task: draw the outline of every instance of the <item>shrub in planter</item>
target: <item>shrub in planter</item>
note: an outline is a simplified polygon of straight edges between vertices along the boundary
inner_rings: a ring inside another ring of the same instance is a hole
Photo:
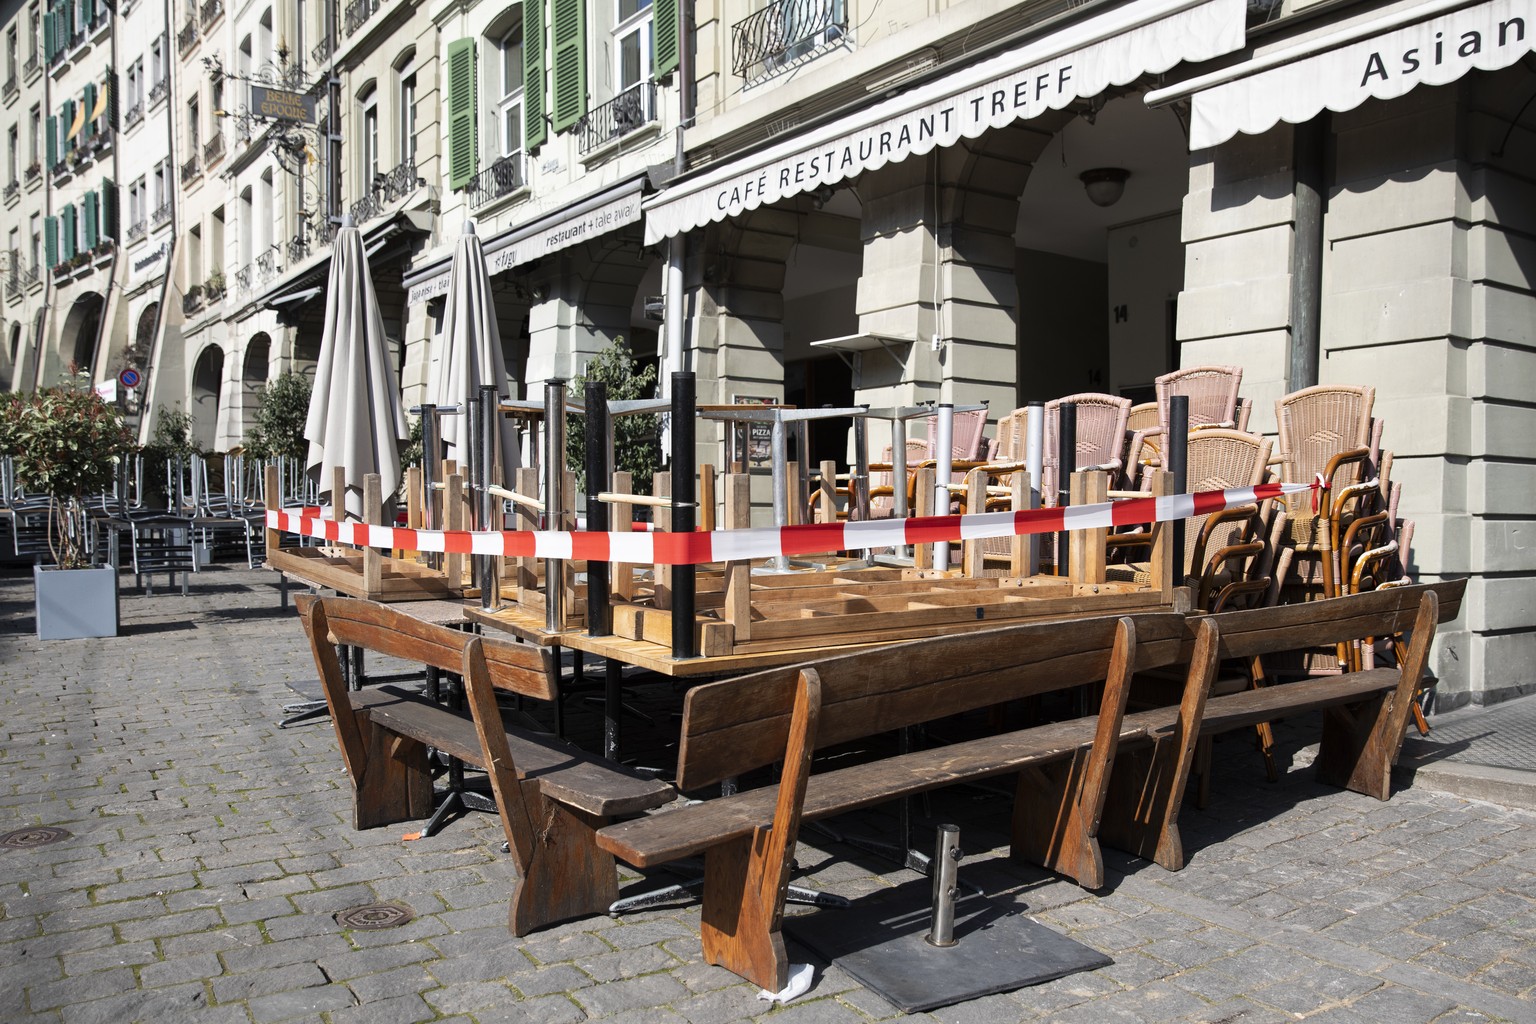
[[[134,439],[117,410],[91,391],[87,374],[77,373],[58,386],[42,390],[22,400],[19,414],[12,425],[10,443],[14,444],[18,481],[28,492],[48,495],[50,503],[50,548],[60,568],[74,568],[86,565],[84,538],[84,502],[87,497],[111,488],[120,459],[134,448]]]

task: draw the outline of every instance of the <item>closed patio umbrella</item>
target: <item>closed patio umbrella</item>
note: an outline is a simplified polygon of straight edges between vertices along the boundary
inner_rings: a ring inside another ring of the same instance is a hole
[[[330,495],[330,500],[349,514],[361,519],[364,475],[378,473],[386,502],[400,486],[399,444],[408,434],[401,406],[399,390],[360,232],[346,216],[335,237],[329,276],[324,330],[304,436],[310,443],[306,467],[318,485],[323,500],[331,491],[334,468],[345,468],[346,495]]]
[[[465,414],[442,417],[439,434],[449,449],[448,455],[466,468],[469,463],[469,399],[478,397],[481,385],[495,385],[499,395],[506,398],[507,378],[500,337],[482,244],[468,221],[454,248],[441,331],[434,343],[435,349],[432,362],[431,400],[440,407],[457,405]],[[509,487],[519,460],[515,432],[506,417],[499,417],[502,483]]]

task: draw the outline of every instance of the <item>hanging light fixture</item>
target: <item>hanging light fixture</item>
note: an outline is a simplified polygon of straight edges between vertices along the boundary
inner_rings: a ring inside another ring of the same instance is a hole
[[[1129,170],[1117,167],[1103,167],[1086,170],[1079,175],[1090,201],[1100,207],[1108,207],[1114,205],[1123,195],[1125,183],[1129,176]]]

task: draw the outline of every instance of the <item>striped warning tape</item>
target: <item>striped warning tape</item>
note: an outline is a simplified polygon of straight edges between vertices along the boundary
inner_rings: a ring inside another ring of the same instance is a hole
[[[295,510],[267,510],[266,523],[269,528],[350,545],[413,551],[650,564],[685,565],[1026,535],[1180,520],[1316,489],[1315,483],[1269,483],[1245,488],[1130,499],[1061,508],[699,532],[431,531],[334,521],[323,517],[327,510],[311,507]]]

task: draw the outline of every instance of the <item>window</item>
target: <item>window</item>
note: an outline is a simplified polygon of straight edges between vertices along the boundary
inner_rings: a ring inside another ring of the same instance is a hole
[[[16,184],[19,179],[19,134],[18,127],[13,124],[9,129],[7,135],[7,166],[8,176],[7,181],[11,184]]]
[[[158,215],[161,209],[169,205],[169,195],[167,185],[170,175],[169,165],[168,161],[163,161],[154,168],[153,213]]]
[[[403,165],[414,162],[416,154],[417,107],[417,81],[414,51],[396,67],[398,82],[398,162]]]
[[[238,262],[241,269],[249,266],[253,258],[253,240],[254,225],[252,188],[248,186],[240,192],[237,219],[237,226],[239,253]]]
[[[198,99],[194,96],[188,102],[188,124],[189,155],[193,158],[199,157],[200,131],[200,112]]]
[[[150,88],[153,89],[164,81],[166,72],[164,60],[164,50],[162,37],[158,36],[152,41],[150,48],[151,80]]]
[[[28,39],[28,54],[29,62],[36,63],[38,56],[38,43],[40,19],[39,7],[35,4],[29,8],[28,24],[29,28]]]
[[[144,91],[142,78],[143,70],[143,58],[142,57],[129,65],[124,77],[124,92],[129,111],[135,108],[143,98]]]
[[[252,38],[248,33],[240,42],[238,50],[237,63],[237,71],[243,77],[250,78],[253,62],[253,47]]]
[[[30,219],[31,239],[30,264],[34,273],[40,268],[43,250],[42,239],[42,214],[34,213]]]
[[[16,80],[19,70],[19,29],[18,25],[12,25],[7,32],[6,41],[6,70],[8,82]]]
[[[34,105],[31,110],[29,117],[29,164],[37,164],[40,158],[39,154],[41,131],[41,105]]]
[[[523,106],[524,72],[521,24],[516,24],[499,38],[491,48],[495,67],[488,80],[495,85],[496,104],[492,114],[495,120],[488,134],[491,151],[500,156],[513,156],[521,153],[523,146]]]
[[[141,176],[138,180],[131,184],[129,190],[129,223],[132,228],[146,223],[148,216],[146,178]]]
[[[377,87],[366,86],[359,99],[361,130],[359,144],[361,189],[358,195],[366,195],[373,187],[375,178],[379,173],[379,141],[378,94]]]
[[[616,0],[616,21],[614,50],[616,63],[614,74],[617,92],[623,92],[649,78],[651,74],[652,51],[651,0]]]

